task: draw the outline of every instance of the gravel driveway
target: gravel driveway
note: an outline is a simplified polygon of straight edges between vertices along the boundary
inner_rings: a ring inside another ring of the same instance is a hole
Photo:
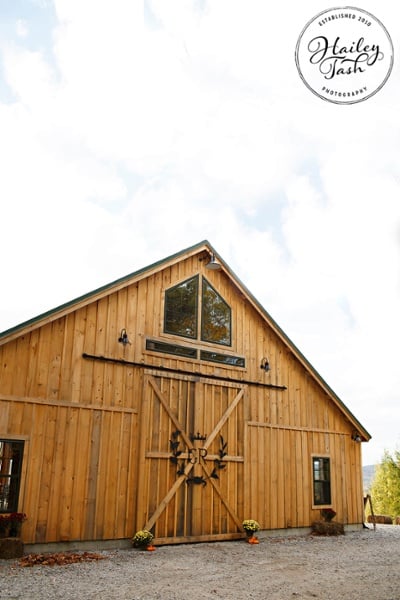
[[[160,547],[154,552],[146,552],[134,549],[100,552],[104,560],[59,566],[20,567],[17,561],[0,561],[0,598],[10,600],[84,600],[88,599],[151,600],[253,599],[276,600],[316,598],[326,600],[342,598],[346,600],[400,600],[400,526],[378,525],[376,530],[366,529],[336,537],[318,537],[312,536],[281,538],[261,537],[260,545],[250,545],[243,541],[210,543]]]

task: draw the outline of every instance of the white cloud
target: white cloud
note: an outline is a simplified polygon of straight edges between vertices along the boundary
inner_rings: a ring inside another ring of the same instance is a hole
[[[18,19],[16,23],[16,32],[18,37],[23,38],[27,37],[29,34],[29,29],[26,21],[22,19]]]

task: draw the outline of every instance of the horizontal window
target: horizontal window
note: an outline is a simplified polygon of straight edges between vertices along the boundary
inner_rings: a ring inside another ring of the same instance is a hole
[[[197,358],[197,349],[179,345],[168,343],[150,340],[146,340],[146,350],[150,350],[158,352],[166,353],[195,359]]]
[[[242,357],[234,356],[208,351],[200,350],[200,358],[203,360],[225,364],[238,367],[245,367],[245,359]]]

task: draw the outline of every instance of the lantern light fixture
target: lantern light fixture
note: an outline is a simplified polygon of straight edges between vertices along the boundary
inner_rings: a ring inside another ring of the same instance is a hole
[[[265,372],[269,372],[270,370],[270,366],[269,361],[267,357],[263,357],[261,360],[260,368],[264,370]]]
[[[120,333],[120,337],[118,338],[118,342],[123,344],[124,345],[130,344],[129,338],[125,328],[123,329],[122,329]]]
[[[206,268],[210,270],[219,270],[221,269],[221,265],[217,260],[213,252],[211,255],[210,261],[206,264]]]

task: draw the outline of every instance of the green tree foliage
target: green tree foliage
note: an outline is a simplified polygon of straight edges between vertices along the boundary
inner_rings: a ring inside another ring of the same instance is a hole
[[[230,346],[231,340],[231,312],[229,306],[207,281],[203,278],[202,297],[202,340]]]
[[[374,478],[371,485],[371,495],[375,514],[391,515],[393,518],[400,515],[400,451],[396,450],[392,455],[386,450],[380,464],[376,469]]]
[[[191,338],[197,338],[197,308],[198,286],[198,276],[196,276],[166,291],[165,302],[165,330],[166,332]]]

